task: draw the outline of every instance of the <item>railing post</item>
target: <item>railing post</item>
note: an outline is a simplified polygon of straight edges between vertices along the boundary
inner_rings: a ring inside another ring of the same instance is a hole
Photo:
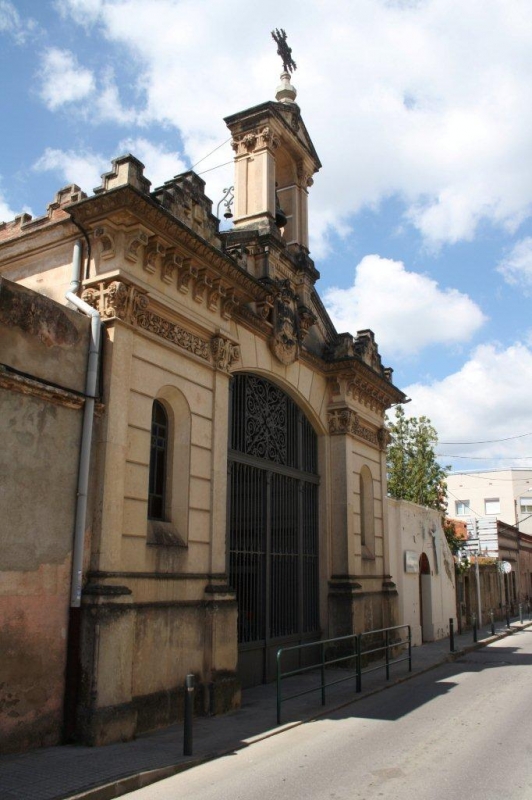
[[[193,716],[194,694],[194,674],[187,674],[185,682],[184,715],[184,732],[183,755],[190,756],[193,754],[193,730],[192,726]]]
[[[320,647],[321,655],[321,700],[323,707],[326,703],[325,675],[325,650],[323,642]]]
[[[361,647],[360,636],[356,634],[355,638],[356,656],[356,692],[359,693],[361,692]]]
[[[413,671],[412,670],[412,646],[411,627],[412,626],[408,625],[408,654],[409,672]]]
[[[385,648],[386,670],[386,679],[389,680],[390,676],[389,652],[389,633],[387,628],[385,631]]]
[[[276,698],[277,706],[277,725],[281,725],[281,678],[280,663],[282,647],[277,652],[276,660],[277,662],[277,700]]]
[[[454,622],[453,618],[449,618],[450,643],[450,652],[454,652],[455,649],[454,644]]]
[[[473,636],[473,641],[477,643],[477,618],[475,613],[472,613]]]
[[[493,609],[490,609],[490,614],[491,630],[491,634],[492,636],[495,635],[494,613]]]

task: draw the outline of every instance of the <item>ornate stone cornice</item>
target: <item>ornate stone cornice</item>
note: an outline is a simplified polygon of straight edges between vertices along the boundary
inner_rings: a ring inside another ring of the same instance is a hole
[[[387,431],[384,427],[376,429],[365,426],[360,420],[359,415],[352,409],[345,407],[342,408],[332,409],[327,412],[329,431],[330,435],[350,435],[362,439],[367,442],[382,450],[386,450],[387,440]]]
[[[131,284],[118,280],[110,281],[101,281],[89,287],[83,292],[82,299],[90,305],[98,310],[103,320],[118,319],[137,328],[153,334],[202,359],[217,368],[228,372],[240,357],[240,347],[219,333],[211,338],[204,338],[187,330],[176,323],[166,318],[152,308],[147,294]]]
[[[130,186],[123,186],[83,200],[68,207],[68,213],[78,222],[87,227],[92,221],[111,217],[117,210],[127,210],[141,222],[143,230],[150,229],[161,237],[160,246],[164,247],[166,243],[177,240],[179,244],[179,254],[183,259],[190,258],[201,268],[210,267],[216,273],[215,278],[225,278],[233,290],[237,289],[243,303],[260,299],[265,292],[259,282],[236,263],[235,259],[227,256],[188,227],[150,197],[145,196]],[[151,252],[149,259],[145,257],[145,264],[149,263],[148,271],[158,268],[156,260],[162,256],[160,251],[155,253]],[[154,241],[151,237],[146,249],[149,251]],[[105,229],[102,225],[95,228]]]

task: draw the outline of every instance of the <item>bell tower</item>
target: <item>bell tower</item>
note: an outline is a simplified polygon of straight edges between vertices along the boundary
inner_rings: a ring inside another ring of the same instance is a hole
[[[320,169],[321,164],[301,116],[300,108],[295,101],[297,92],[291,83],[291,73],[296,67],[286,43],[286,33],[277,30],[271,34],[279,46],[278,52],[283,60],[281,83],[276,90],[276,102],[270,101],[230,116],[225,121],[232,135],[232,145],[235,152],[234,209],[234,230],[258,230],[259,234],[271,234],[279,238],[287,245],[297,245],[308,251],[308,191],[313,182],[313,175]]]

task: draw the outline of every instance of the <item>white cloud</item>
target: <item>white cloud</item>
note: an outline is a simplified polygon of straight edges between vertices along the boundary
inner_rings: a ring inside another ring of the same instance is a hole
[[[0,33],[4,33],[8,34],[14,39],[16,43],[21,45],[25,43],[29,35],[37,30],[37,23],[31,18],[27,18],[22,20],[14,5],[8,0],[0,0]]]
[[[530,388],[532,384],[532,349],[521,342],[505,349],[492,344],[484,344],[476,348],[460,370],[440,380],[427,384],[413,384],[403,390],[413,401],[405,409],[409,416],[428,415],[437,431],[441,442],[474,442],[497,439],[518,435],[532,431],[530,412]],[[439,445],[439,453],[466,455],[484,458],[489,466],[504,466],[519,457],[531,456],[532,437],[482,445],[464,446]],[[487,461],[492,456],[506,456],[508,461]],[[532,464],[532,457],[530,461],[517,462],[524,466]],[[457,469],[465,462],[456,461]]]
[[[516,242],[510,253],[499,263],[497,270],[501,273],[508,284],[521,287],[527,295],[532,294],[532,237],[527,237]]]
[[[369,255],[364,257],[356,267],[354,285],[348,289],[329,288],[324,294],[324,302],[336,326],[339,331],[353,331],[370,328],[376,332],[380,350],[386,358],[414,355],[424,348],[433,344],[448,345],[459,344],[469,340],[485,320],[481,310],[468,296],[454,289],[443,289],[432,279],[422,274],[407,271],[403,263],[375,255]]]
[[[152,182],[152,189],[157,187],[174,176],[188,169],[179,153],[167,151],[164,147],[156,145],[144,138],[140,137],[135,139],[130,138],[121,141],[119,145],[120,152],[129,152],[136,156],[145,166],[144,174]]]
[[[66,103],[71,103],[83,100],[93,93],[95,89],[94,77],[91,71],[78,65],[74,54],[69,51],[56,48],[49,48],[44,54],[42,61],[41,74],[42,83],[40,93],[41,97],[49,109],[54,111]]]
[[[47,148],[43,154],[32,167],[38,172],[52,171],[59,175],[65,183],[76,183],[88,194],[92,194],[93,188],[101,184],[101,174],[110,168],[109,160],[100,155],[85,151],[75,152],[51,148]]]
[[[59,12],[63,18],[70,16],[79,24],[87,26],[96,21],[101,12],[103,3],[102,0],[55,0],[54,6]]]
[[[376,207],[387,197],[400,197],[405,205],[405,220],[416,228],[431,247],[473,238],[484,220],[513,231],[532,210],[532,160],[528,157],[532,131],[532,107],[528,100],[532,65],[532,27],[528,0],[429,0],[419,3],[389,3],[378,0],[329,0],[306,0],[304,16],[296,0],[271,0],[252,15],[242,0],[61,0],[62,11],[81,24],[98,23],[107,41],[125,46],[138,67],[138,81],[147,94],[138,119],[178,127],[193,163],[227,136],[221,117],[273,97],[280,65],[268,32],[283,20],[299,68],[294,77],[304,117],[325,167],[312,190],[313,250],[323,256],[329,233],[345,234],[351,216],[365,206]]]
[[[88,194],[92,193],[93,188],[101,184],[101,175],[111,169],[111,158],[130,152],[145,165],[144,175],[152,182],[152,189],[187,169],[179,153],[168,151],[163,147],[155,144],[144,138],[123,139],[117,146],[116,152],[107,158],[103,155],[84,150],[78,151],[48,148],[32,167],[39,172],[50,171],[55,172],[65,183],[77,183]]]
[[[12,220],[16,215],[17,212],[14,212],[0,190],[0,223]]]

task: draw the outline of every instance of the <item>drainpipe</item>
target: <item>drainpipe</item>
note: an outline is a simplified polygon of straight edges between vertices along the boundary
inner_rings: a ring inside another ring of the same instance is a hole
[[[81,606],[81,598],[83,561],[87,505],[90,457],[92,440],[94,411],[98,380],[98,373],[101,330],[101,320],[99,312],[77,296],[81,286],[82,244],[81,239],[74,243],[72,278],[69,290],[64,296],[83,313],[91,317],[91,331],[85,388],[85,399],[78,478],[72,565],[71,595],[70,606],[76,608]]]

